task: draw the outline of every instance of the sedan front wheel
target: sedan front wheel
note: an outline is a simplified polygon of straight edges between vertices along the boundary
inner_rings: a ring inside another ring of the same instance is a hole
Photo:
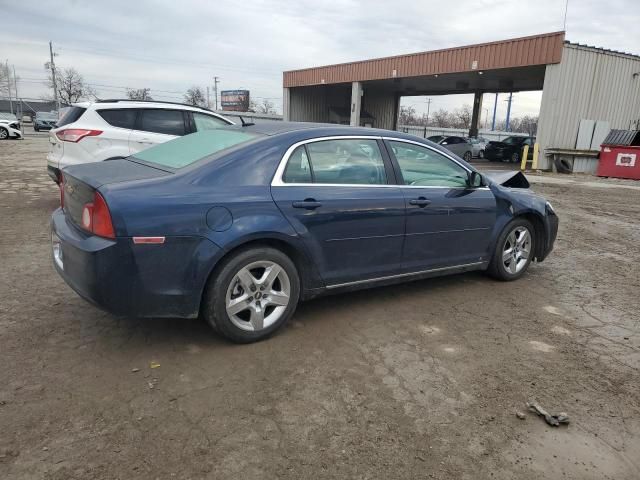
[[[288,256],[278,250],[266,246],[242,251],[234,255],[223,264],[219,271],[215,272],[208,285],[203,312],[205,318],[217,331],[232,341],[240,343],[248,343],[263,339],[279,329],[294,313],[298,302],[300,290],[297,269]]]
[[[534,247],[534,229],[531,223],[527,220],[523,218],[516,218],[507,225],[499,237],[493,257],[488,270],[491,275],[498,279],[506,281],[514,280],[521,277],[525,272],[529,266],[533,257]]]

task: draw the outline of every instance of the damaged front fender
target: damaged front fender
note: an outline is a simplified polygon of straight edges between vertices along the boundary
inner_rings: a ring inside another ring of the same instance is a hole
[[[529,188],[530,184],[525,175],[519,171],[505,171],[497,170],[495,171],[486,171],[482,172],[483,176],[492,182],[509,188]]]

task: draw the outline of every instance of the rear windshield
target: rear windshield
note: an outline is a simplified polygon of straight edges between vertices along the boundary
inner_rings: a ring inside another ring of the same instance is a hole
[[[221,130],[206,130],[181,137],[142,151],[135,154],[134,158],[174,169],[178,169],[189,165],[203,158],[257,138],[257,135],[241,131],[219,129]]]
[[[70,107],[68,111],[64,115],[57,123],[57,128],[74,122],[78,120],[86,110],[86,108],[74,106],[75,107]]]
[[[525,139],[525,137],[520,137],[510,136],[501,141],[506,144],[515,144],[522,143]]]

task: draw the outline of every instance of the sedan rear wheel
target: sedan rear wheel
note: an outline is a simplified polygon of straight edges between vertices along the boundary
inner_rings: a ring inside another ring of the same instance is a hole
[[[519,153],[515,152],[511,155],[511,162],[514,163],[519,163],[520,160]]]
[[[0,128],[0,139],[3,140],[7,139],[9,135],[7,130],[3,128]]]
[[[464,153],[463,158],[465,161],[470,162],[472,158],[472,153],[469,151],[468,151]]]
[[[516,218],[510,222],[499,237],[489,269],[490,274],[498,279],[507,281],[516,279],[522,276],[530,264],[533,257],[534,247],[534,230],[532,224],[527,220],[523,218]]]
[[[203,313],[207,321],[220,333],[231,340],[240,343],[248,343],[265,338],[282,326],[294,313],[299,297],[299,278],[295,265],[286,255],[278,250],[266,247],[260,247],[242,251],[232,256],[212,276],[207,289]]]

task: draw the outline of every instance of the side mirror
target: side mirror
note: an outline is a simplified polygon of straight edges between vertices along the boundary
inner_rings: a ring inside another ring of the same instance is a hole
[[[482,178],[482,176],[477,172],[473,171],[469,173],[468,180],[468,186],[471,188],[477,188],[481,187],[483,183]]]

